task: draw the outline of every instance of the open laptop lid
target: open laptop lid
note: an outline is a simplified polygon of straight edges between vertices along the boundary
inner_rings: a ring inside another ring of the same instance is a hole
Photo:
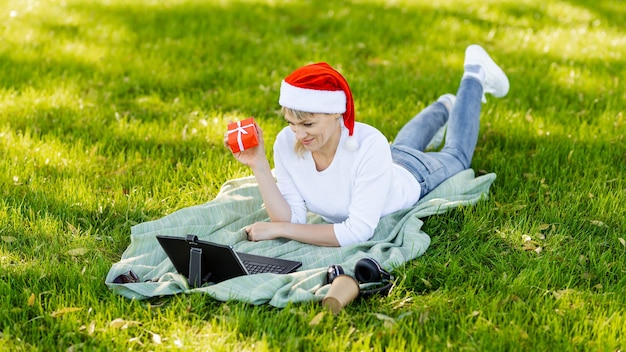
[[[195,287],[200,287],[202,283],[209,282],[217,283],[231,278],[248,274],[238,257],[236,253],[231,246],[197,240],[197,236],[189,235],[185,238],[179,237],[157,235],[156,237],[178,272],[188,278],[190,286]]]

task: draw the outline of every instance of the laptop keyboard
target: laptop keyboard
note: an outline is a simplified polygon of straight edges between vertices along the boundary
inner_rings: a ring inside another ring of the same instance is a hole
[[[283,271],[285,267],[279,265],[265,264],[258,263],[246,261],[242,261],[247,270],[249,274],[268,273],[279,273]]]

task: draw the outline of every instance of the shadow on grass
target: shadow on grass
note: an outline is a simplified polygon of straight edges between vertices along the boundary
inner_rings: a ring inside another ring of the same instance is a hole
[[[57,19],[43,18],[34,24],[42,33],[52,32],[60,42],[37,43],[53,52],[60,51],[61,39],[74,41],[86,47],[94,46],[103,53],[99,60],[83,60],[70,56],[57,57],[36,53],[29,57],[0,52],[0,87],[19,96],[26,89],[50,93],[57,84],[71,87],[72,100],[83,100],[94,105],[94,109],[82,110],[68,103],[53,103],[54,107],[42,108],[34,103],[28,113],[15,107],[8,113],[2,112],[2,120],[15,130],[53,138],[69,146],[80,143],[86,147],[100,146],[106,158],[121,154],[131,158],[136,152],[169,163],[168,173],[181,163],[188,168],[195,167],[194,161],[210,155],[217,159],[228,155],[217,141],[148,138],[142,135],[116,134],[115,112],[127,113],[139,125],[153,123],[159,128],[167,128],[172,120],[184,125],[188,114],[194,111],[237,113],[259,116],[261,120],[275,118],[279,81],[293,69],[307,62],[324,60],[340,68],[352,85],[365,121],[377,126],[387,135],[395,135],[399,121],[367,112],[381,105],[384,112],[408,109],[396,105],[407,96],[414,96],[414,101],[431,101],[439,95],[456,89],[462,70],[461,66],[464,47],[473,42],[484,43],[509,74],[512,87],[510,97],[500,103],[508,111],[531,111],[556,125],[564,116],[592,124],[597,123],[599,112],[615,109],[624,83],[614,80],[626,71],[624,60],[576,60],[560,57],[558,53],[542,54],[519,49],[520,43],[504,42],[502,32],[525,29],[515,19],[549,16],[540,6],[504,7],[500,19],[488,20],[475,13],[424,5],[403,8],[363,3],[355,6],[323,1],[312,1],[279,6],[237,2],[222,6],[211,3],[154,6],[124,5],[68,5],[67,11],[91,22],[94,28],[119,28],[121,38],[114,38],[85,27],[65,24]],[[65,223],[86,218],[85,225],[105,231],[126,228],[128,219],[139,222],[160,214],[142,209],[127,210],[122,204],[99,212],[71,206],[62,194],[52,195],[23,188],[10,190],[4,199],[13,207],[38,205],[40,211]],[[545,150],[551,157],[542,158],[540,167],[533,159],[517,154],[515,159],[538,176],[547,169],[548,180],[561,178],[561,169],[552,158],[568,158],[546,141],[491,134],[488,140],[494,150],[502,149],[486,165],[497,171],[497,163],[511,162],[504,156],[509,151]],[[615,28],[621,28],[624,10],[615,14],[614,2],[603,1],[594,7],[587,2],[570,0],[573,4],[587,8]],[[587,85],[561,82],[553,71],[554,65],[592,74]],[[623,154],[618,145],[610,156],[608,172],[623,173]],[[102,174],[113,179],[115,185],[141,184],[139,178]],[[39,172],[59,179],[72,178],[75,174],[44,167]],[[584,150],[614,147],[606,141],[585,144]],[[144,187],[155,181],[144,166],[128,170],[146,172]],[[561,26],[557,19],[547,19],[536,26]],[[504,182],[520,182],[518,174],[508,174]],[[386,95],[387,89],[395,91],[395,96]],[[410,119],[413,110],[400,119]],[[487,33],[496,30],[493,38]]]
[[[503,14],[499,20],[487,20],[474,13],[439,8],[423,5],[405,8],[367,4],[339,6],[325,2],[299,3],[277,6],[233,2],[223,6],[206,3],[155,6],[123,5],[70,5],[67,11],[85,19],[94,18],[94,28],[121,28],[124,39],[113,38],[70,24],[59,23],[56,19],[41,19],[40,32],[52,32],[61,39],[74,40],[86,46],[95,43],[104,49],[104,57],[90,65],[83,61],[47,57],[19,60],[7,54],[0,56],[0,67],[20,67],[18,73],[0,73],[0,84],[16,90],[47,85],[57,80],[71,83],[76,89],[77,99],[86,99],[98,104],[102,111],[97,112],[106,123],[111,123],[115,111],[127,111],[141,121],[158,121],[165,118],[159,111],[152,112],[139,102],[144,97],[156,96],[166,106],[178,98],[184,98],[183,111],[198,108],[205,110],[238,111],[263,117],[275,116],[279,80],[301,63],[324,59],[340,67],[354,87],[355,97],[363,107],[380,106],[397,109],[389,100],[398,99],[379,92],[391,83],[401,95],[415,96],[415,100],[431,101],[443,93],[456,90],[462,70],[458,63],[462,58],[464,46],[472,42],[484,42],[510,74],[512,89],[510,97],[518,106],[541,113],[556,105],[589,119],[594,118],[591,109],[601,109],[621,86],[611,87],[611,80],[626,70],[623,61],[566,61],[573,71],[594,70],[593,82],[584,86],[559,84],[550,68],[552,63],[565,64],[564,60],[556,56],[516,52],[510,43],[480,37],[473,28],[479,28],[478,33],[507,30],[517,18],[532,17],[537,13],[549,18],[540,6],[502,7]],[[589,10],[609,18],[609,2]],[[380,117],[363,114],[364,120],[375,125]],[[99,130],[102,126],[81,123],[78,127]],[[430,87],[432,80],[441,80],[445,81],[442,87]],[[533,62],[535,70],[525,70],[522,66]],[[452,39],[446,42],[440,39],[442,31]],[[42,131],[48,131],[42,118]],[[369,98],[361,103],[361,96]],[[580,6],[583,1],[572,1]],[[457,58],[450,63],[446,58]]]
[[[182,121],[193,110],[241,111],[264,118],[275,116],[278,85],[282,77],[298,65],[312,60],[323,59],[340,66],[353,84],[356,97],[365,96],[372,100],[360,102],[366,111],[369,106],[386,106],[390,109],[400,109],[393,102],[398,96],[389,97],[379,91],[381,87],[393,86],[402,94],[415,95],[415,100],[430,101],[445,92],[455,90],[462,69],[445,57],[462,58],[464,45],[484,41],[509,73],[512,86],[510,97],[504,103],[511,109],[531,110],[554,124],[565,115],[590,124],[595,123],[599,112],[613,107],[624,84],[613,80],[626,71],[624,61],[566,60],[572,70],[593,72],[592,83],[584,86],[562,84],[552,78],[551,64],[565,64],[561,57],[517,51],[508,43],[483,38],[466,30],[476,26],[481,34],[491,30],[504,31],[519,18],[548,17],[541,6],[505,6],[499,20],[486,20],[473,12],[422,5],[405,8],[366,3],[354,6],[316,1],[277,6],[234,2],[228,5],[201,3],[156,6],[91,4],[87,5],[68,5],[67,12],[92,21],[94,28],[121,28],[122,39],[52,18],[43,18],[34,24],[43,33],[51,32],[58,41],[75,41],[88,47],[91,42],[106,49],[100,61],[89,63],[68,57],[34,56],[20,59],[20,55],[0,53],[0,67],[17,69],[0,71],[0,85],[19,94],[24,89],[52,89],[57,82],[75,87],[75,99],[84,99],[96,105],[97,109],[85,111],[62,103],[52,108],[40,108],[36,104],[25,119],[23,114],[4,115],[3,119],[15,130],[29,130],[42,135],[50,135],[70,145],[79,141],[88,146],[99,143],[112,153],[168,150],[174,160],[190,160],[201,157],[206,148],[222,146],[201,141],[161,140],[129,135],[110,137],[117,111],[141,122]],[[625,12],[610,1],[590,2],[571,0],[577,6],[584,7],[614,25]],[[386,135],[393,136],[400,122],[362,113],[363,120],[380,127]],[[445,77],[443,87],[429,87],[435,77]],[[543,26],[559,26],[558,19],[539,22]],[[141,101],[147,97],[155,97],[159,107]],[[182,101],[178,110],[170,107],[178,97]],[[57,48],[55,43],[41,43],[37,45]],[[442,32],[451,38],[448,42],[440,38]],[[413,110],[399,120],[411,118]],[[450,22],[465,24],[456,28]],[[401,56],[401,62],[388,61]],[[532,71],[524,66],[534,63]]]
[[[624,31],[624,23],[626,23],[626,8],[623,3],[623,1],[617,0],[599,0],[595,1],[583,0],[565,0],[575,6],[581,7],[598,16],[600,21],[607,24],[611,27],[620,31]]]

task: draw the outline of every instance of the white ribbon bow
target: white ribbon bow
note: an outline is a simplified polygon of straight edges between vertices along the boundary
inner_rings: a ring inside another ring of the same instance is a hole
[[[250,124],[242,126],[241,121],[237,121],[237,128],[228,131],[228,135],[229,134],[236,132],[238,133],[237,138],[238,145],[239,147],[239,151],[245,150],[244,149],[244,147],[242,139],[242,135],[244,134],[248,134],[248,132],[244,129],[252,126],[253,128],[254,124]]]

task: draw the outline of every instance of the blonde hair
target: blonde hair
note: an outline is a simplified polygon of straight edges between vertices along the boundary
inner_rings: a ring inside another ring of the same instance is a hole
[[[302,111],[286,107],[282,107],[281,111],[284,116],[288,114],[298,120],[303,120],[311,117],[314,113]],[[306,150],[304,146],[300,141],[296,140],[294,146],[294,150],[296,154],[301,158]]]
[[[326,113],[315,113],[303,111],[285,107],[282,107],[281,110],[284,116],[289,115],[299,121],[304,120],[313,116],[314,115],[321,114],[330,116],[335,115],[339,115],[339,117],[343,116],[342,114]],[[295,154],[302,158],[306,149],[300,141],[296,140],[294,147]]]

